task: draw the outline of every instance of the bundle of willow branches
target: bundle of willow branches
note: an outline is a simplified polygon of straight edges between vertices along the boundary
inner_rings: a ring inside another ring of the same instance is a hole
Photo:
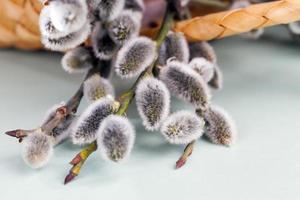
[[[165,16],[155,40],[139,35],[143,16],[144,4],[142,0],[47,0],[40,14],[40,28],[42,36],[42,43],[51,50],[66,52],[61,61],[63,69],[70,73],[83,73],[85,77],[78,90],[70,100],[53,106],[47,113],[40,127],[30,130],[16,130],[5,133],[18,139],[22,144],[22,155],[26,164],[33,168],[41,168],[49,162],[55,146],[70,138],[75,145],[85,145],[84,149],[76,155],[71,162],[73,166],[65,180],[66,184],[77,176],[86,160],[93,152],[98,151],[100,156],[106,160],[118,163],[127,159],[134,145],[135,137],[135,129],[126,113],[131,102],[135,100],[139,114],[147,131],[160,131],[162,138],[174,145],[186,145],[184,152],[176,163],[176,168],[182,167],[192,152],[196,140],[204,135],[213,143],[230,147],[236,141],[236,130],[234,122],[226,111],[218,106],[212,104],[211,88],[222,89],[222,73],[217,63],[217,58],[211,45],[206,42],[188,42],[183,33],[172,31],[174,20],[186,20],[188,15],[187,0],[167,0]],[[112,70],[124,81],[128,79],[136,79],[135,83],[129,90],[118,96],[114,93],[114,88],[109,79]],[[194,106],[194,112],[182,110],[172,110],[170,99],[172,95]],[[84,96],[90,104],[81,114],[77,113],[78,106]],[[243,7],[239,2],[235,2],[231,7]],[[256,31],[251,33],[255,36],[260,35]]]

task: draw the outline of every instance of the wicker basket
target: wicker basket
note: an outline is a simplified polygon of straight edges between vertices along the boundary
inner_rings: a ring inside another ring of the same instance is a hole
[[[40,41],[40,34],[38,24],[39,13],[42,7],[41,3],[37,0],[0,0],[0,48],[11,47],[15,47],[20,49],[31,50],[41,49],[42,45]],[[214,8],[207,6],[202,7],[198,6],[193,6],[193,14],[206,14],[206,13],[218,11],[219,9]],[[153,34],[156,31],[145,27],[144,34],[149,35]],[[162,0],[145,0],[147,4],[151,4],[155,1],[164,1]]]
[[[1,0],[0,3],[0,47],[16,47],[22,49],[38,49],[42,48],[40,41],[40,34],[38,24],[39,13],[42,7],[38,0]]]
[[[189,40],[209,40],[246,32],[252,29],[275,25],[300,20],[300,0],[281,0],[278,1],[251,6],[247,8],[232,11],[218,12],[221,9],[195,4],[191,5],[192,14],[195,18],[176,24],[175,29],[177,31],[184,32]],[[0,48],[9,47],[15,47],[21,49],[34,50],[43,48],[40,39],[40,33],[38,25],[39,15],[42,6],[39,0],[0,0]],[[142,32],[144,35],[152,36],[158,28],[152,27],[147,26],[154,23],[145,23]],[[147,5],[153,4],[155,2],[162,2],[165,0],[145,0]],[[149,9],[148,13],[157,10],[157,5],[154,10]],[[160,15],[158,14],[155,19],[159,21]],[[196,17],[194,16],[206,15],[202,17]],[[231,0],[222,0],[226,2]]]

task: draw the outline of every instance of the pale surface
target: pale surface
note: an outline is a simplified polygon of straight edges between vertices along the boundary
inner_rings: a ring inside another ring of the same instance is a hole
[[[199,141],[193,154],[185,167],[177,171],[173,170],[174,163],[182,151],[184,147],[168,145],[160,135],[146,133],[137,120],[137,142],[129,162],[121,166],[103,162],[96,153],[89,159],[80,176],[68,186],[61,184],[70,167],[67,162],[80,150],[69,142],[57,148],[54,157],[46,168],[34,172],[24,164],[20,156],[21,145],[14,139],[1,134],[5,131],[17,128],[33,128],[39,124],[46,109],[52,105],[70,97],[76,89],[81,79],[78,75],[74,77],[63,72],[59,65],[60,55],[43,52],[36,53],[20,52],[12,50],[0,50],[0,93],[1,97],[0,108],[0,153],[0,200],[33,200],[38,199],[69,200],[97,199],[108,200],[112,199],[145,200],[167,199],[176,200],[188,199],[193,200],[250,200],[261,199],[266,200],[299,199],[300,171],[300,125],[299,121],[300,101],[300,46],[275,34],[287,33],[280,27],[259,41],[251,41],[239,38],[232,38],[213,43],[218,53],[220,66],[225,70],[225,88],[214,96],[214,101],[228,110],[236,120],[239,131],[239,138],[236,146],[230,149],[214,145],[204,140]],[[130,116],[136,118],[136,115],[131,108]],[[177,101],[175,106],[180,109],[182,105]],[[121,82],[118,78],[114,82]]]

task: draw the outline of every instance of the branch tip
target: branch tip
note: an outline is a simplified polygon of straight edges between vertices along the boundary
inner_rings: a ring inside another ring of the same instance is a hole
[[[6,135],[17,138],[17,139],[21,139],[27,136],[27,135],[26,131],[22,130],[18,130],[20,129],[16,130],[10,131],[5,132]]]
[[[73,180],[74,180],[77,175],[78,174],[76,174],[72,172],[71,172],[65,177],[64,184],[65,185],[69,183]]]

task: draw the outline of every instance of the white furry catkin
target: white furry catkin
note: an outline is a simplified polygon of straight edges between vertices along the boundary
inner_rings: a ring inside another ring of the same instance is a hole
[[[188,63],[189,59],[189,47],[186,39],[184,35],[185,34],[179,33],[170,32],[161,47],[159,51],[159,65],[164,65],[166,64],[168,59],[173,58],[179,61],[184,63]]]
[[[62,32],[69,33],[75,32],[80,30],[87,23],[88,19],[88,9],[87,5],[86,0],[62,0],[58,1],[50,1],[49,5],[50,13],[50,17],[53,24],[55,28]]]
[[[70,129],[72,125],[76,120],[76,116],[74,115],[68,115],[64,121],[60,123],[57,127],[54,128],[51,134],[51,136],[53,136],[55,141],[55,145],[59,144],[69,138],[71,131]]]
[[[133,39],[129,41],[121,48],[117,54],[117,56],[114,63],[115,67],[116,74],[122,78],[130,78],[138,76],[138,75],[154,62],[156,55],[156,50],[155,43],[150,39],[146,37],[139,37]]]
[[[139,13],[131,11],[132,10],[124,10],[116,19],[111,22],[109,22],[107,27],[110,38],[117,44],[122,45],[127,41],[138,35],[140,30],[141,22],[139,19]]]
[[[169,116],[169,117],[163,124],[161,128],[161,132],[168,142],[172,144],[187,144],[201,137],[203,133],[204,125],[204,120],[196,115],[197,114],[186,111],[179,111]]]
[[[71,133],[71,137],[74,144],[78,144],[80,145],[87,144],[91,143],[96,140],[97,132],[100,125],[103,119],[104,119],[111,114],[116,110],[116,106],[114,100],[111,98],[105,97],[107,98],[102,98],[96,101],[87,108],[79,118],[74,126]]]
[[[208,83],[211,87],[217,89],[221,89],[223,86],[223,76],[222,72],[217,63],[217,57],[215,52],[213,48],[209,43],[205,42],[194,42],[196,43],[192,43],[189,45],[191,58],[200,57],[202,57],[214,64],[214,73],[212,78]]]
[[[98,7],[98,3],[99,5],[100,0],[87,0],[87,3],[90,9],[92,10],[96,10]]]
[[[110,60],[114,56],[118,49],[118,47],[115,42],[111,39],[107,31],[108,30],[105,30],[102,23],[101,22],[97,22],[93,30],[91,35],[92,45],[95,56],[101,60]]]
[[[22,143],[22,155],[23,159],[27,165],[34,169],[40,168],[46,165],[49,161],[53,154],[53,144],[51,140],[51,137],[43,133],[37,131],[37,132],[33,133],[26,137],[25,137],[23,142]]]
[[[64,51],[72,49],[83,43],[88,37],[90,33],[91,29],[90,24],[88,23],[86,23],[81,29],[76,32],[71,33],[63,37],[57,38],[53,38],[45,36],[42,36],[41,40],[44,46],[49,49],[55,51]]]
[[[190,63],[189,64],[190,67],[194,70],[200,75],[201,75],[205,82],[209,82],[213,77],[214,73],[214,64],[207,60],[203,57],[195,57],[197,58],[192,59]]]
[[[221,108],[216,106],[211,106],[210,108],[203,112],[203,116],[206,122],[205,132],[205,136],[207,136],[213,143],[228,146],[230,146],[234,144],[236,139],[236,127],[234,122],[227,112]]]
[[[151,77],[152,78],[146,78],[141,81],[138,85],[136,91],[136,101],[137,107],[139,114],[143,121],[143,125],[144,125],[146,129],[151,131],[158,130],[162,122],[168,117],[170,109],[170,94],[167,88],[163,82],[155,78]]]
[[[98,6],[99,11],[99,15],[101,19],[101,20],[106,21],[111,21],[118,17],[123,9],[124,9],[125,4],[125,0],[100,0]]]
[[[218,63],[217,62],[217,57],[215,52],[212,46],[207,42],[194,42],[189,44],[190,54],[190,58],[192,59],[196,57],[203,57],[214,64]]]
[[[298,20],[297,22],[293,22],[288,24],[288,27],[291,32],[292,33],[296,35],[299,35],[300,33],[300,23]]]
[[[191,1],[189,0],[180,0],[181,6],[184,6],[182,7],[189,5],[187,4]]]
[[[72,124],[75,120],[76,116],[73,114],[69,114],[60,124],[59,122],[58,126],[53,129],[51,135],[53,137],[54,145],[56,145],[62,142],[67,139],[70,135],[70,128]],[[62,103],[55,105],[47,111],[44,119],[42,124],[44,124],[48,122],[50,120],[52,120],[56,113],[58,108],[59,108],[66,105],[65,102],[62,102]]]
[[[63,57],[61,63],[64,70],[69,73],[80,73],[85,72],[91,68],[93,67],[93,59],[91,53],[92,53],[91,50],[85,47],[82,47],[80,46],[68,51]]]
[[[103,97],[110,95],[113,99],[115,94],[114,89],[112,85],[109,81],[108,79],[103,78],[98,74],[94,74],[85,81],[84,82],[84,95],[89,103],[92,103]]]
[[[140,13],[144,12],[145,8],[144,1],[142,0],[126,0],[125,3],[125,8],[128,9],[133,10],[131,11],[142,12]]]
[[[222,89],[223,85],[223,74],[221,70],[217,64],[214,67],[214,73],[212,79],[207,83],[213,88],[218,89]]]
[[[262,29],[258,29],[252,30],[249,32],[242,34],[240,35],[243,37],[248,39],[252,39],[255,40],[260,38],[264,33],[264,29],[260,28]]]
[[[198,108],[202,109],[206,109],[210,102],[211,96],[210,91],[207,85],[203,78],[187,65],[176,61],[170,61],[167,65],[161,69],[159,78],[165,83],[172,94],[183,100],[191,103]]]
[[[230,4],[230,8],[228,8],[232,10],[237,9],[244,8],[250,6],[251,4],[250,0],[233,0],[231,6]]]
[[[127,159],[132,149],[134,143],[135,137],[135,129],[127,118],[120,116],[112,115],[103,120],[99,129],[98,134],[97,142],[99,151],[105,160],[109,160],[115,162],[119,162],[123,161]]]
[[[49,38],[59,38],[64,37],[69,34],[66,32],[62,32],[55,28],[51,20],[50,15],[50,10],[48,6],[45,6],[41,11],[39,19],[39,24],[41,35],[42,35]]]

